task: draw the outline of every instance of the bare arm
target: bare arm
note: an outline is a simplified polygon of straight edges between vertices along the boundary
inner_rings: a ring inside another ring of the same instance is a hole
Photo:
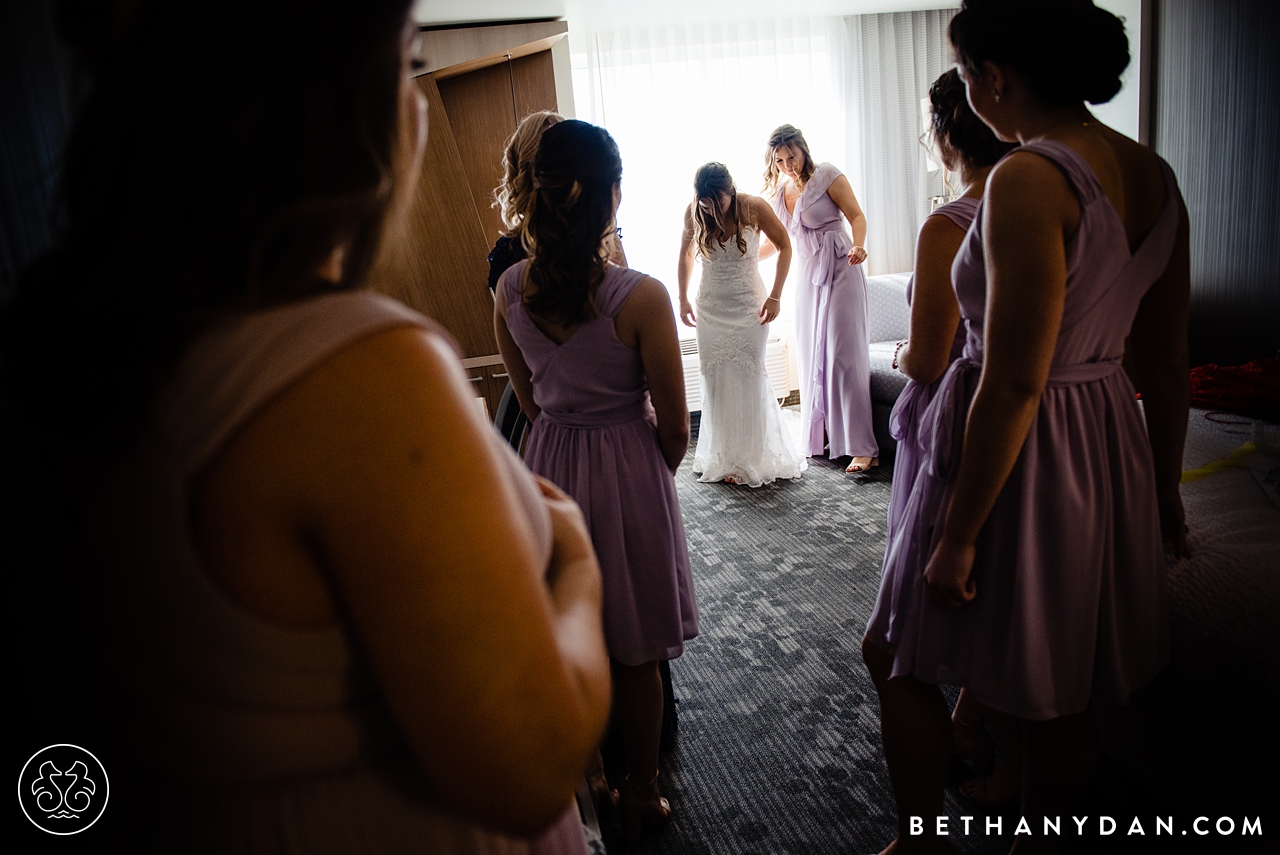
[[[539,416],[540,410],[534,400],[531,379],[531,372],[518,346],[511,335],[506,319],[507,307],[505,291],[500,282],[495,294],[494,326],[496,339],[514,392],[522,410],[531,422]]]
[[[950,273],[952,262],[963,241],[965,232],[945,216],[930,216],[922,226],[918,239],[908,344],[899,352],[899,366],[906,375],[918,383],[929,384],[941,377],[949,364],[951,346],[960,321],[959,309],[951,283]]]
[[[958,607],[977,595],[971,574],[975,541],[1019,456],[1046,385],[1063,313],[1066,281],[1065,238],[1079,223],[1079,205],[1064,176],[1049,162],[1029,153],[1013,155],[994,170],[987,186],[987,203],[984,207],[984,249],[987,260],[986,345],[982,375],[968,414],[959,469],[940,542],[925,572],[932,593],[941,606]]]
[[[688,295],[689,286],[695,261],[696,248],[693,239],[692,204],[685,211],[677,273],[678,273],[678,284],[681,322],[690,327],[696,327],[696,317]]]
[[[538,508],[527,508],[528,474],[513,463],[472,402],[472,391],[450,348],[436,335],[404,327],[375,335],[341,351],[301,380],[248,425],[223,460],[244,503],[244,484],[266,484],[267,494],[253,531],[313,567],[368,658],[389,708],[432,789],[448,809],[467,819],[511,833],[534,834],[563,812],[603,728],[609,705],[608,663],[600,619],[600,583],[588,535],[578,513],[563,498],[547,500],[553,546],[547,555]]]
[[[761,232],[772,246],[776,247],[779,255],[776,266],[775,279],[769,298],[761,310],[761,323],[768,323],[775,319],[781,307],[780,301],[792,258],[792,247],[788,233],[768,203],[758,197],[749,197],[752,211],[758,223]]]
[[[833,181],[827,192],[849,222],[854,246],[849,255],[849,264],[861,264],[866,258],[865,242],[867,233],[867,221],[847,178],[842,174]]]
[[[665,287],[656,280],[646,277],[635,289],[618,314],[614,327],[622,344],[639,350],[657,420],[658,441],[668,467],[675,472],[687,451],[690,431],[683,368],[670,297]]]
[[[1131,375],[1143,401],[1143,408],[1154,459],[1159,510],[1163,540],[1173,546],[1175,557],[1188,555],[1179,485],[1189,409],[1189,361],[1187,336],[1190,292],[1189,255],[1189,223],[1185,206],[1179,198],[1180,222],[1173,254],[1165,271],[1142,299],[1127,344]]]

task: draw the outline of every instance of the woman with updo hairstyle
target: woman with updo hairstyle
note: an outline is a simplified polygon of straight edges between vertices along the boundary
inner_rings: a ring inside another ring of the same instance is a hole
[[[951,265],[977,213],[990,169],[1017,144],[1001,141],[968,107],[964,82],[954,68],[943,73],[929,88],[930,126],[928,137],[935,154],[948,172],[959,174],[958,198],[937,208],[921,226],[916,253],[916,268],[907,287],[907,299],[911,307],[911,335],[896,346],[893,366],[910,378],[890,415],[890,432],[897,441],[890,498],[887,543],[891,543],[902,525],[906,505],[929,438],[920,434],[919,424],[948,366],[963,353],[965,334],[951,281]],[[1020,744],[1015,719],[995,713],[987,719],[997,734],[1002,761],[992,775],[962,782],[960,791],[973,802],[989,807],[1005,802],[1018,792]],[[956,753],[983,765],[991,760],[991,743],[982,726],[982,712],[967,690],[962,690],[953,715]],[[870,619],[872,627],[889,620],[893,610],[883,602]]]
[[[1129,57],[1122,22],[1081,0],[966,0],[949,27],[969,105],[999,139],[1022,144],[992,168],[976,215],[950,271],[966,335],[963,352],[946,370],[917,424],[923,457],[886,558],[877,610],[864,639],[863,655],[879,693],[882,737],[898,806],[898,837],[886,851],[954,851],[944,837],[910,834],[909,817],[942,815],[944,781],[954,736],[938,683],[962,686],[985,711],[1014,718],[1021,737],[1022,807],[1032,834],[1017,837],[1016,851],[1057,851],[1062,838],[1042,835],[1042,818],[1070,815],[1099,758],[1091,705],[1120,706],[1168,660],[1164,543],[1175,557],[1187,553],[1178,487],[1188,408],[1189,225],[1174,174],[1156,154],[1096,121],[1084,105],[1113,97]]]
[[[807,456],[826,454],[832,460],[848,456],[847,473],[865,472],[879,463],[872,418],[866,277],[862,265],[865,261],[866,218],[847,179],[832,163],[814,163],[802,132],[791,125],[782,125],[771,133],[765,153],[764,195],[772,200],[776,215],[791,235],[800,263],[795,302],[802,426],[801,451]],[[843,219],[848,221],[852,234],[845,230]]]
[[[67,555],[62,595],[84,600],[86,613],[26,600],[23,608],[66,636],[85,626],[73,663],[101,656],[109,688],[78,699],[77,716],[118,717],[122,740],[108,749],[116,846],[97,836],[101,850],[284,853],[586,853],[573,793],[608,716],[608,664],[599,623],[599,574],[581,515],[561,490],[533,478],[480,415],[451,339],[428,319],[365,286],[384,233],[393,234],[416,184],[426,139],[426,104],[416,83],[417,37],[408,0],[227,0],[214,15],[185,3],[67,4],[64,17],[97,12],[112,28],[94,53],[93,86],[66,149],[63,179],[66,225],[54,252],[28,272],[3,319],[4,377],[17,433],[30,464],[27,496],[56,492],[49,524],[85,537],[45,543],[39,569],[48,574],[60,548]],[[189,62],[216,54],[235,58],[224,63]]]
[[[616,143],[603,128],[570,119],[545,131],[534,163],[534,197],[524,229],[530,258],[511,267],[500,279],[494,312],[498,343],[520,406],[532,423],[526,447],[526,465],[570,494],[581,506],[600,563],[604,590],[604,631],[614,677],[614,718],[626,747],[627,775],[620,792],[623,824],[629,839],[638,840],[642,820],[664,824],[672,813],[658,786],[658,752],[664,706],[659,661],[680,657],[685,642],[698,634],[698,617],[684,531],[673,475],[688,448],[689,424],[678,339],[668,291],[658,280],[608,262],[610,236],[614,234],[622,167]]]
[[[502,160],[503,172],[502,181],[494,191],[493,207],[498,209],[507,231],[499,237],[488,257],[490,290],[495,292],[498,279],[505,270],[518,261],[528,258],[524,238],[524,224],[534,197],[533,180],[534,159],[544,130],[565,119],[562,115],[548,111],[539,111],[525,117],[507,142]],[[610,244],[611,261],[621,266],[628,266],[619,236],[616,232]]]
[[[525,220],[533,198],[533,163],[542,135],[548,127],[564,120],[563,116],[550,111],[539,111],[526,116],[506,143],[502,161],[503,173],[501,182],[493,193],[493,207],[498,209],[506,231],[498,239],[488,257],[490,290],[495,292],[498,278],[513,264],[527,257],[523,239]]]
[[[704,482],[721,481],[755,487],[781,479],[798,479],[807,465],[804,455],[798,454],[782,421],[778,401],[765,369],[764,356],[769,324],[777,317],[792,254],[789,236],[767,202],[761,198],[739,193],[726,166],[713,161],[698,168],[694,180],[694,196],[685,213],[678,267],[681,321],[696,328],[702,387],[702,412],[693,468]],[[779,253],[772,291],[767,293],[757,265],[766,251]],[[687,291],[695,258],[701,259],[702,275],[698,289],[696,317]]]

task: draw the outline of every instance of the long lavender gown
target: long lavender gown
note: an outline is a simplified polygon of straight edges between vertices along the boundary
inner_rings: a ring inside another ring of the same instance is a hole
[[[897,400],[890,415],[889,426],[890,433],[898,443],[895,451],[888,517],[887,541],[891,542],[902,521],[903,511],[925,452],[919,447],[921,440],[918,425],[941,382],[939,378],[930,384],[921,384],[909,379]],[[978,209],[979,199],[960,198],[938,208],[931,216],[944,216],[967,233]],[[960,324],[952,342],[949,359],[953,362],[962,355],[965,339],[964,325]],[[908,304],[913,303],[914,275],[907,285],[906,296]]]
[[[564,489],[581,507],[602,569],[605,637],[610,656],[628,666],[677,658],[683,651],[683,642],[698,634],[698,616],[684,528],[672,473],[667,467],[657,440],[656,421],[639,352],[623,345],[615,333],[614,318],[645,274],[611,265],[595,295],[596,317],[580,326],[564,344],[556,344],[535,325],[522,304],[521,285],[528,262],[520,261],[503,274],[500,283],[507,301],[507,326],[532,373],[533,396],[541,412],[533,423],[526,447],[525,465]]]
[[[879,455],[873,431],[867,315],[867,287],[862,265],[848,265],[847,255],[854,245],[843,225],[841,211],[826,191],[842,173],[830,163],[819,163],[796,202],[794,212],[787,211],[783,192],[773,199],[776,213],[793,238],[800,264],[796,295],[796,321],[804,454],[822,455],[824,427],[829,443],[828,457]]]
[[[1072,184],[1082,207],[1079,228],[1066,245],[1067,276],[1064,312],[1047,384],[1019,457],[978,538],[973,573],[978,597],[957,611],[941,611],[928,600],[923,573],[945,516],[962,445],[966,415],[979,378],[983,358],[986,279],[980,215],[976,218],[952,267],[952,277],[967,334],[963,355],[951,365],[918,423],[925,455],[887,555],[878,600],[866,632],[872,641],[894,655],[893,676],[909,673],[926,682],[967,686],[982,703],[1025,719],[1044,720],[1084,711],[1093,696],[1121,705],[1136,688],[1153,678],[1168,656],[1165,568],[1157,510],[1153,460],[1134,390],[1121,366],[1125,340],[1143,295],[1167,267],[1179,225],[1177,180],[1162,161],[1168,199],[1156,225],[1131,256],[1123,224],[1087,163],[1069,147],[1052,141],[1022,146],[1058,164]]]

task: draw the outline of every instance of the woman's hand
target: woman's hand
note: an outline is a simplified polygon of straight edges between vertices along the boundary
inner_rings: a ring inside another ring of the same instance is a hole
[[[696,327],[696,319],[693,308],[689,300],[683,298],[680,302],[680,318],[683,324],[689,327]]]
[[[773,321],[778,315],[780,311],[780,299],[771,295],[764,302],[759,314],[761,325],[767,324]]]
[[[558,615],[562,615],[585,602],[589,605],[597,602],[600,595],[600,571],[588,531],[580,509],[573,499],[551,482],[539,476],[534,476],[545,499],[552,523],[552,554],[546,577],[551,599]]]
[[[1188,528],[1185,522],[1185,514],[1179,489],[1175,487],[1170,491],[1162,491],[1156,495],[1161,528],[1162,539],[1167,551],[1171,551],[1174,559],[1181,559],[1192,555],[1187,540]]]
[[[849,265],[855,265],[863,263],[867,257],[867,251],[862,246],[853,246],[848,255]]]
[[[931,601],[939,608],[949,611],[955,610],[972,601],[976,596],[976,585],[971,576],[975,555],[973,544],[963,545],[953,544],[944,537],[932,554],[925,571],[925,576]]]

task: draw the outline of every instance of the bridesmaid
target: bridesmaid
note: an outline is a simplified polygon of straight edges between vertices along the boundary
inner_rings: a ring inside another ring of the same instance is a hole
[[[846,472],[863,472],[878,464],[878,449],[873,430],[868,339],[866,279],[861,265],[865,260],[866,219],[846,177],[831,163],[814,164],[802,132],[791,125],[782,125],[771,133],[766,151],[765,196],[772,198],[776,214],[792,235],[801,266],[796,299],[796,328],[799,357],[803,451],[807,456],[821,455],[828,444],[829,459],[851,456]],[[844,229],[841,215],[849,222],[853,237]]]
[[[545,131],[535,159],[534,194],[526,220],[530,259],[513,265],[500,279],[495,304],[495,333],[518,400],[532,422],[526,457],[528,468],[559,486],[581,505],[602,570],[605,638],[612,666],[615,720],[626,744],[627,772],[619,803],[628,838],[638,840],[642,821],[666,823],[672,808],[660,793],[658,759],[664,695],[658,662],[676,658],[698,631],[698,613],[674,475],[688,448],[689,422],[677,334],[669,294],[659,281],[605,260],[620,198],[621,161],[615,142],[603,128],[567,119]]]
[[[493,206],[499,210],[506,231],[499,237],[487,258],[489,265],[488,285],[491,291],[496,293],[497,283],[502,273],[517,262],[527,258],[525,243],[526,219],[530,210],[534,193],[533,171],[534,159],[544,131],[565,119],[562,115],[549,111],[539,111],[525,117],[507,142],[502,160],[503,170],[502,180],[493,192]],[[621,242],[621,231],[617,230],[609,239],[610,261],[619,266],[629,266]]]
[[[1085,0],[966,0],[949,29],[972,109],[1001,139],[1022,142],[990,173],[981,209],[953,264],[952,278],[967,334],[964,352],[945,373],[919,427],[932,440],[889,552],[877,604],[862,650],[879,695],[882,737],[898,808],[898,837],[886,851],[954,852],[946,838],[910,835],[909,817],[940,815],[953,730],[937,683],[963,684],[984,707],[1019,718],[1024,766],[1021,814],[1033,827],[1014,850],[1055,851],[1062,838],[1040,836],[1041,817],[1068,816],[1099,759],[1089,706],[1096,700],[1118,705],[1155,676],[1169,657],[1163,535],[1178,555],[1186,551],[1178,484],[1189,397],[1186,336],[1189,299],[1189,225],[1173,171],[1153,152],[1097,122],[1083,105],[1113,98],[1129,58],[1123,23]],[[1145,405],[1140,409],[1121,361],[1130,363]]]
[[[959,173],[960,197],[934,211],[921,227],[916,251],[916,269],[906,291],[911,308],[910,338],[897,344],[893,366],[911,378],[890,415],[890,431],[898,443],[894,464],[887,539],[890,544],[902,525],[905,506],[923,457],[926,438],[920,435],[919,423],[949,364],[962,355],[966,335],[951,282],[952,263],[977,212],[990,170],[1015,144],[1000,141],[967,105],[964,83],[954,68],[941,75],[930,88],[931,124],[930,133],[935,152],[949,172]],[[1020,749],[1015,719],[995,713],[987,718],[998,738],[1003,761],[990,776],[962,782],[960,791],[973,802],[986,806],[1000,805],[1018,793]],[[963,689],[952,716],[955,752],[976,760],[990,757],[990,742],[982,727],[983,713],[968,691]]]

